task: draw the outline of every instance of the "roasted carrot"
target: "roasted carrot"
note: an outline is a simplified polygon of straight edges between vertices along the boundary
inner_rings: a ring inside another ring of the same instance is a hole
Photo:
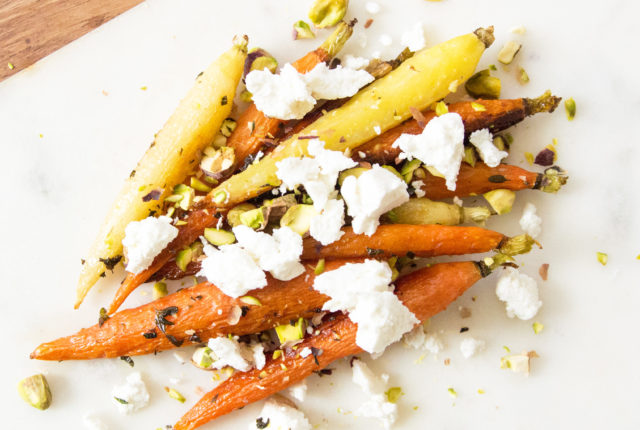
[[[553,193],[558,191],[566,182],[568,178],[558,167],[547,168],[544,173],[531,172],[513,165],[502,164],[492,168],[483,163],[476,163],[475,168],[463,162],[460,167],[455,191],[447,189],[444,179],[427,173],[426,178],[422,179],[424,185],[420,187],[430,199],[437,200],[456,196],[461,197],[480,194],[497,189],[507,189],[515,191],[526,189],[532,189]]]
[[[278,392],[297,382],[301,381],[315,371],[321,370],[337,359],[362,352],[361,348],[356,344],[357,325],[344,314],[338,314],[336,318],[321,325],[315,335],[309,336],[293,351],[278,359],[267,357],[267,363],[263,369],[236,373],[207,394],[173,426],[175,430],[192,430],[214,419]],[[483,263],[467,262],[437,264],[420,270],[396,280],[396,293],[400,299],[416,316],[420,321],[424,321],[443,310],[477,281],[490,273],[490,269]],[[304,358],[297,353],[306,347],[313,348],[314,353]]]
[[[189,214],[186,220],[187,224],[180,232],[177,238],[157,257],[149,268],[138,274],[128,274],[118,290],[109,308],[109,314],[114,313],[120,306],[132,291],[145,282],[158,270],[174,257],[179,250],[191,243],[204,233],[204,228],[216,223],[217,219],[209,220],[209,222],[199,222],[202,218],[201,209]],[[227,141],[227,146],[234,147],[236,164],[231,172],[242,166],[246,157],[259,151],[265,141],[277,133],[279,128],[283,124],[281,120],[269,118],[257,110],[253,103],[238,119],[236,128]],[[320,63],[329,60],[339,52],[352,33],[355,22],[347,23],[342,22],[323,44],[318,48],[299,59],[292,64],[299,72],[307,72]],[[215,208],[208,211],[215,212]]]
[[[466,134],[485,128],[490,128],[492,132],[503,130],[521,121],[527,117],[542,112],[553,112],[561,100],[547,92],[536,99],[523,98],[519,99],[485,100],[478,100],[471,102],[459,102],[448,105],[449,112],[457,113],[462,117]],[[386,131],[358,148],[358,153],[363,152],[367,156],[363,158],[358,156],[356,160],[385,164],[394,163],[396,158],[400,154],[400,150],[391,146],[401,134],[419,134],[426,123],[436,116],[435,111],[431,110],[422,111],[425,124],[421,124],[415,119],[410,119],[396,127]],[[479,108],[478,103],[486,110]]]

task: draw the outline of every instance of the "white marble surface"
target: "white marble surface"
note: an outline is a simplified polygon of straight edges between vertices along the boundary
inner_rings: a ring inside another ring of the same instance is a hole
[[[540,263],[551,263],[548,282],[540,282],[543,307],[535,320],[546,325],[542,334],[534,335],[530,322],[509,319],[494,294],[495,277],[479,283],[448,310],[433,319],[431,327],[441,333],[447,346],[441,356],[414,363],[421,354],[396,345],[371,367],[390,374],[391,385],[403,387],[397,429],[537,428],[640,428],[640,380],[637,306],[640,302],[640,228],[637,189],[640,178],[637,124],[640,113],[636,22],[640,7],[633,1],[481,1],[445,0],[439,3],[421,0],[385,1],[370,30],[363,31],[364,2],[353,0],[349,15],[360,18],[359,31],[370,35],[365,55],[378,50],[388,57],[398,50],[403,27],[423,21],[429,45],[489,23],[496,26],[497,43],[485,54],[481,67],[493,63],[500,46],[513,37],[525,45],[518,58],[532,79],[526,87],[517,84],[514,69],[500,68],[504,97],[537,96],[548,87],[563,97],[574,97],[579,110],[575,121],[569,124],[563,111],[530,119],[511,131],[516,139],[509,162],[524,165],[524,151],[536,152],[558,137],[559,163],[572,175],[569,184],[556,196],[535,192],[520,192],[513,213],[488,225],[509,234],[519,234],[517,220],[525,202],[534,201],[544,219],[543,249],[521,259],[524,272],[536,277]],[[128,417],[118,416],[109,392],[131,371],[121,360],[52,363],[30,361],[27,354],[40,342],[76,331],[97,321],[98,308],[109,301],[122,274],[117,274],[96,288],[79,311],[71,309],[80,262],[122,181],[201,69],[227,47],[234,33],[247,32],[253,44],[266,48],[283,61],[292,60],[315,45],[315,41],[293,42],[290,35],[292,21],[305,17],[310,0],[271,1],[150,0],[0,84],[0,173],[4,186],[0,227],[0,274],[2,282],[0,401],[4,427],[27,429],[82,428],[82,415],[91,409],[113,429],[151,429],[175,422],[199,397],[195,387],[213,388],[210,376],[176,360],[171,353],[135,359],[135,369],[142,372],[153,397],[148,408]],[[365,399],[351,382],[348,366],[341,362],[332,377],[310,377],[309,399],[301,406],[314,424],[327,429],[370,429],[379,425],[350,413]],[[15,389],[18,380],[38,370],[47,373],[54,395],[54,405],[46,412],[35,411],[20,400]],[[528,379],[498,368],[505,344],[515,351],[534,348],[539,354]],[[253,405],[202,428],[245,429],[261,405]],[[468,334],[487,341],[486,350],[470,360],[462,358],[458,344]],[[187,397],[185,405],[170,399],[162,389],[174,376],[182,379],[175,387]],[[377,39],[385,32],[393,37],[394,45],[384,49]],[[605,268],[596,261],[597,250],[609,253],[609,263]],[[508,30],[523,23],[528,31],[523,37],[510,34]],[[461,321],[457,307],[470,306],[473,316]],[[128,305],[150,299],[139,290]],[[350,41],[345,52],[364,53]],[[455,401],[447,393],[448,386],[459,392]],[[458,334],[461,326],[471,327],[466,335]]]

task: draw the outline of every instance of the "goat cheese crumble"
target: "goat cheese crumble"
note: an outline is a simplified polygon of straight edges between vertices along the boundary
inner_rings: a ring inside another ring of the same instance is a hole
[[[533,238],[535,238],[541,234],[542,228],[542,219],[536,214],[537,210],[534,204],[529,202],[525,205],[522,216],[519,221],[520,226],[524,232]]]
[[[487,128],[475,131],[470,135],[469,140],[478,150],[480,157],[487,166],[492,167],[496,167],[500,164],[501,160],[508,156],[507,152],[499,150],[493,143],[493,137],[490,131]]]
[[[217,369],[221,369],[228,366],[240,371],[247,371],[253,368],[262,369],[266,363],[266,359],[264,353],[264,347],[261,343],[257,343],[250,345],[238,342],[236,337],[232,338],[224,336],[220,337],[209,339],[207,346],[212,350],[208,353],[212,360],[211,365],[207,368]],[[197,353],[194,353],[194,359],[197,363],[201,357],[195,357]]]
[[[363,233],[370,236],[375,232],[379,224],[379,219],[381,215],[409,200],[406,183],[388,170],[375,164],[372,169],[366,171],[358,177],[352,176],[345,178],[341,187],[341,193],[348,208],[348,214],[353,217],[352,223],[353,231],[358,234]]]
[[[373,81],[374,77],[364,70],[358,70],[351,68],[343,67],[339,65],[331,70],[326,63],[321,62],[310,71],[302,76],[313,96],[316,100],[325,99],[330,100],[353,96],[362,87]]]
[[[149,401],[149,394],[139,372],[134,372],[127,376],[126,381],[123,385],[116,386],[112,391],[112,395],[113,397],[119,412],[123,414],[128,414],[136,411],[146,406]]]
[[[369,59],[362,57],[355,56],[350,54],[346,54],[342,59],[341,63],[343,67],[355,70],[358,70],[366,68],[369,65],[370,61]]]
[[[313,288],[332,298],[323,305],[323,309],[331,312],[340,311],[348,311],[350,320],[357,324],[356,344],[368,352],[376,354],[382,353],[388,345],[397,341],[416,324],[419,322],[415,316],[395,295],[391,285],[392,271],[387,263],[374,260],[367,260],[362,263],[348,263],[335,270],[323,273],[315,278]]]
[[[523,320],[528,320],[534,317],[543,303],[539,299],[539,294],[537,284],[535,280],[513,268],[507,267],[502,273],[499,278],[496,289],[496,294],[500,300],[506,302],[506,308],[507,314],[510,318],[517,317]]]
[[[412,182],[411,183],[411,184],[414,189],[416,197],[421,198],[426,196],[426,192],[421,188],[425,185],[424,181],[420,180],[416,180]]]
[[[398,411],[397,405],[388,401],[385,396],[386,384],[389,376],[384,374],[380,377],[376,376],[362,360],[353,360],[352,365],[353,373],[352,378],[353,382],[361,388],[365,394],[369,396],[368,400],[362,404],[356,412],[360,416],[377,419],[381,421],[385,429],[390,429],[397,419]]]
[[[379,40],[382,45],[386,47],[391,45],[393,42],[391,36],[385,33],[381,35],[380,34]]]
[[[311,430],[312,427],[303,412],[281,401],[271,398],[266,401],[266,402],[259,416],[249,427],[250,430],[262,429],[275,430]]]
[[[468,359],[472,357],[485,348],[485,341],[476,339],[472,337],[463,339],[460,345],[460,350],[464,358]]]
[[[401,41],[402,45],[408,47],[412,52],[416,52],[424,48],[426,44],[424,33],[423,25],[421,22],[417,22],[410,28],[403,33],[401,37]]]
[[[125,252],[127,260],[126,270],[132,273],[137,274],[148,268],[156,257],[178,234],[178,229],[171,224],[171,218],[166,216],[149,217],[140,221],[134,221],[129,223],[125,229],[125,236],[122,242]]]
[[[90,412],[83,416],[83,421],[84,427],[88,430],[108,430],[108,426],[102,421]]]
[[[226,295],[230,297],[236,298],[245,294],[250,290],[262,288],[267,285],[267,282],[265,274],[253,259],[252,255],[239,244],[225,245],[221,246],[217,249],[207,243],[203,248],[206,258],[202,260],[201,269],[197,275],[204,276],[207,280],[215,285]],[[242,271],[237,269],[242,267]]]
[[[323,245],[328,245],[340,239],[344,233],[341,228],[344,224],[344,204],[343,200],[329,199],[325,205],[324,209],[321,214],[315,216],[311,219],[309,232],[312,237],[317,240]]]
[[[446,185],[449,190],[455,190],[457,177],[464,152],[464,126],[461,116],[455,113],[448,113],[435,117],[428,122],[420,135],[403,134],[396,139],[392,146],[401,150],[400,158],[412,159],[416,158],[420,160],[426,165],[434,168],[443,175],[446,181]]]
[[[303,380],[289,387],[289,392],[291,396],[300,402],[304,402],[306,398],[307,390],[308,388],[306,380]]]
[[[375,2],[371,1],[370,1],[365,4],[365,8],[368,13],[372,14],[376,14],[380,12],[381,8],[379,4]]]
[[[444,348],[444,343],[436,333],[428,333],[424,325],[418,325],[411,331],[405,334],[402,339],[404,344],[414,349],[427,351],[434,355],[439,354]]]

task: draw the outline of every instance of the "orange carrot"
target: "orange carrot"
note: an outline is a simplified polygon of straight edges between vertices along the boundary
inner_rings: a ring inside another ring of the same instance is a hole
[[[214,419],[278,392],[302,380],[315,371],[321,370],[337,359],[362,352],[361,348],[355,343],[357,327],[346,315],[339,314],[336,318],[320,325],[315,335],[309,336],[293,351],[276,360],[267,356],[267,362],[263,369],[236,373],[207,394],[174,425],[174,430],[192,430]],[[428,268],[421,269],[397,280],[396,285],[396,293],[405,306],[409,308],[421,322],[443,310],[477,281],[488,274],[489,270],[483,263],[465,262],[437,264]],[[314,353],[304,358],[297,353],[306,347],[313,348]]]

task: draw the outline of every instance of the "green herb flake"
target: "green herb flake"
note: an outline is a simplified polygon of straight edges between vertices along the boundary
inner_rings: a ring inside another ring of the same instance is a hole
[[[116,397],[113,398],[118,402],[122,404],[127,404],[130,403],[126,400]]]
[[[228,99],[226,95],[221,98],[221,106],[224,106],[228,104]]]
[[[606,266],[608,261],[608,254],[601,252],[597,252],[597,260],[604,266]]]
[[[567,117],[568,120],[571,121],[575,118],[576,110],[576,104],[573,98],[570,98],[566,100],[564,104]]]
[[[120,359],[125,362],[131,367],[134,367],[134,361],[130,358],[132,357],[126,356],[121,356]]]
[[[532,326],[535,334],[539,334],[544,329],[544,325],[543,324],[538,322],[534,322]]]
[[[102,326],[110,317],[107,311],[104,307],[100,309],[99,314],[99,322],[98,320],[99,327],[103,327]]]
[[[258,417],[256,421],[256,428],[259,429],[264,429],[268,427],[270,423],[270,419],[268,417],[266,421],[261,417]]]

